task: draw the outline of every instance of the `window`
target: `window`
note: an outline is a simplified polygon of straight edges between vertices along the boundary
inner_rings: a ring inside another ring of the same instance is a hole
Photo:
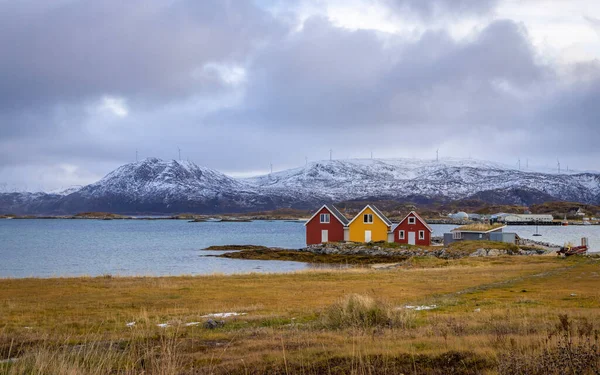
[[[401,240],[405,239],[405,232],[404,230],[400,230],[399,233],[399,239]]]
[[[453,237],[454,240],[458,240],[462,239],[462,233],[460,232],[454,232],[452,233]]]
[[[425,238],[425,231],[421,230],[420,232],[419,230],[419,240],[424,240]]]
[[[414,217],[409,217],[408,219],[408,223],[412,225],[416,224],[416,218]]]
[[[330,214],[321,214],[320,217],[320,223],[330,223]]]
[[[363,219],[364,219],[364,223],[373,223],[373,215],[371,214],[364,214]]]

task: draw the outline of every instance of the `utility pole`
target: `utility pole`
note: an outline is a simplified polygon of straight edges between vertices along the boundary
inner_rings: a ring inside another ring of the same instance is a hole
[[[561,172],[560,166],[560,162],[558,158],[557,157],[557,162],[558,174],[562,173]]]
[[[518,167],[520,171],[521,169],[521,162],[519,157],[518,162]]]
[[[437,149],[436,152],[436,162],[439,162],[439,149]]]
[[[330,150],[330,162],[332,159],[332,151],[334,150],[330,149],[329,152]]]
[[[181,160],[181,150],[178,146],[178,151],[179,159],[177,160]]]
[[[272,175],[273,171],[273,165],[274,164],[270,163],[270,172]]]
[[[528,159],[527,157],[526,164],[526,169],[529,169],[528,163]]]

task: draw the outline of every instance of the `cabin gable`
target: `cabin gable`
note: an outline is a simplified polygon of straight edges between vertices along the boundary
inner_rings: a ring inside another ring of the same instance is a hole
[[[319,244],[325,242],[340,242],[345,240],[344,235],[345,225],[341,223],[344,217],[340,217],[341,213],[333,211],[330,207],[323,206],[305,223],[306,233],[306,244],[309,245]]]
[[[349,240],[353,242],[367,242],[388,241],[388,234],[391,229],[391,223],[378,209],[367,206],[349,222]]]
[[[393,233],[394,242],[404,244],[410,244],[424,246],[431,246],[431,238],[432,228],[414,211],[410,213],[394,228]]]

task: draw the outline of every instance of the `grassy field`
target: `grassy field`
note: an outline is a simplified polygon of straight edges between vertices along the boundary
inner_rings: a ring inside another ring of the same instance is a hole
[[[401,269],[375,270],[364,268],[341,270],[316,270],[287,274],[180,277],[13,279],[0,280],[0,374],[139,374],[348,374],[597,374],[600,363],[598,330],[600,311],[600,261],[592,258],[506,257],[447,260],[431,258],[411,258]],[[217,328],[203,327],[208,313],[237,312],[245,315],[215,319]],[[405,306],[425,306],[432,309],[418,311]]]

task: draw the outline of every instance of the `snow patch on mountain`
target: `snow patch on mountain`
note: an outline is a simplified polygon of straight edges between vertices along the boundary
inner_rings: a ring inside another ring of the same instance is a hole
[[[599,174],[586,173],[572,174],[550,174],[520,170],[497,163],[470,159],[444,159],[439,161],[412,159],[352,159],[311,162],[307,166],[247,179],[246,182],[255,186],[264,194],[287,194],[296,198],[307,197],[335,200],[348,200],[378,197],[401,198],[420,196],[432,198],[439,197],[454,199],[467,198],[484,191],[499,191],[505,189],[522,189],[528,191],[538,191],[561,200],[572,200],[591,203],[597,201],[600,190]]]
[[[421,160],[417,159],[361,159],[316,161],[302,167],[251,178],[234,178],[212,169],[198,166],[191,162],[151,158],[121,166],[97,182],[83,187],[50,194],[40,193],[0,193],[0,212],[33,213],[72,213],[86,211],[103,211],[129,213],[152,213],[196,212],[213,213],[272,209],[282,207],[308,208],[318,206],[324,202],[363,199],[390,199],[412,201],[442,200],[472,198],[492,203],[529,204],[552,199],[600,204],[600,174],[587,172],[563,174],[521,170],[497,163],[470,159]]]

